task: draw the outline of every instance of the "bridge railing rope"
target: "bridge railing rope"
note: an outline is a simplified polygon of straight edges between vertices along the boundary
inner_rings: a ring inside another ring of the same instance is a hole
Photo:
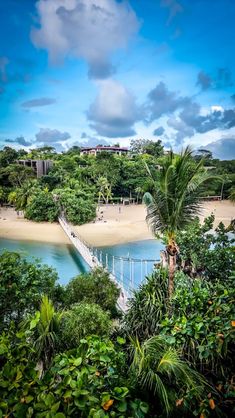
[[[74,232],[73,228],[67,221],[65,217],[61,215],[59,218],[59,222],[65,232],[74,246],[83,258],[90,268],[103,267],[109,272],[111,278],[120,287],[121,292],[118,304],[123,311],[126,311],[127,300],[132,294],[133,291],[142,283],[143,283],[146,277],[153,269],[153,267],[160,261],[155,259],[141,259],[129,257],[122,257],[110,254],[101,249],[90,246],[77,232]]]

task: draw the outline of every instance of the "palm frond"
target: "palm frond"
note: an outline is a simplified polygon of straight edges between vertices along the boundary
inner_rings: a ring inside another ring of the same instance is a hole
[[[191,369],[187,363],[181,360],[176,350],[172,349],[168,344],[166,339],[160,336],[154,336],[140,344],[137,339],[132,339],[131,341],[133,352],[133,359],[131,368],[136,379],[142,387],[157,396],[165,410],[167,416],[173,407],[170,402],[170,395],[174,389],[176,395],[178,391],[184,392],[193,391],[194,395],[198,397],[202,395],[205,383],[204,379],[195,371]]]

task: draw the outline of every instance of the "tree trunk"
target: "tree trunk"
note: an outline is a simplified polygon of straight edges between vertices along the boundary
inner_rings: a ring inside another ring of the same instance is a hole
[[[176,255],[172,255],[168,254],[168,263],[169,273],[168,286],[168,290],[169,300],[172,298],[174,290],[174,278],[176,266]]]

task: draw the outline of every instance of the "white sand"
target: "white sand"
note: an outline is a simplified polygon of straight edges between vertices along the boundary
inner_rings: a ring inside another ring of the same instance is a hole
[[[0,208],[0,238],[4,238],[20,240],[24,240],[54,243],[68,244],[71,242],[69,240],[58,223],[53,223],[41,222],[39,223],[30,221],[23,218],[22,211],[20,216],[18,216],[15,210],[11,208]]]
[[[119,213],[119,206],[108,205],[107,207],[102,207],[98,213],[98,217],[101,217],[101,211],[103,211],[103,217],[102,221],[74,227],[84,240],[95,246],[119,244],[139,240],[151,239],[152,235],[147,226],[145,220],[146,211],[143,205],[121,206],[121,213]],[[26,220],[21,216],[18,216],[14,209],[6,209],[0,208],[0,237],[3,238],[49,242],[66,244],[70,241],[57,223],[37,223]],[[214,202],[205,202],[203,206],[203,212],[201,218],[209,215],[213,212],[215,215],[215,226],[222,221],[227,227],[233,217],[235,219],[235,205],[228,201],[216,201]]]

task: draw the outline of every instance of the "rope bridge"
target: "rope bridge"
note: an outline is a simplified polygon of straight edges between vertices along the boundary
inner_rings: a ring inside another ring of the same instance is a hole
[[[159,260],[151,259],[141,259],[126,257],[120,257],[109,254],[100,249],[92,247],[82,239],[67,221],[65,217],[61,215],[58,219],[61,226],[73,245],[91,269],[98,267],[104,268],[109,272],[111,280],[112,280],[117,284],[120,289],[120,296],[118,302],[119,307],[122,311],[126,311],[127,307],[127,300],[131,295],[134,289],[135,289],[144,281],[146,276],[151,272],[155,264],[160,262]]]

